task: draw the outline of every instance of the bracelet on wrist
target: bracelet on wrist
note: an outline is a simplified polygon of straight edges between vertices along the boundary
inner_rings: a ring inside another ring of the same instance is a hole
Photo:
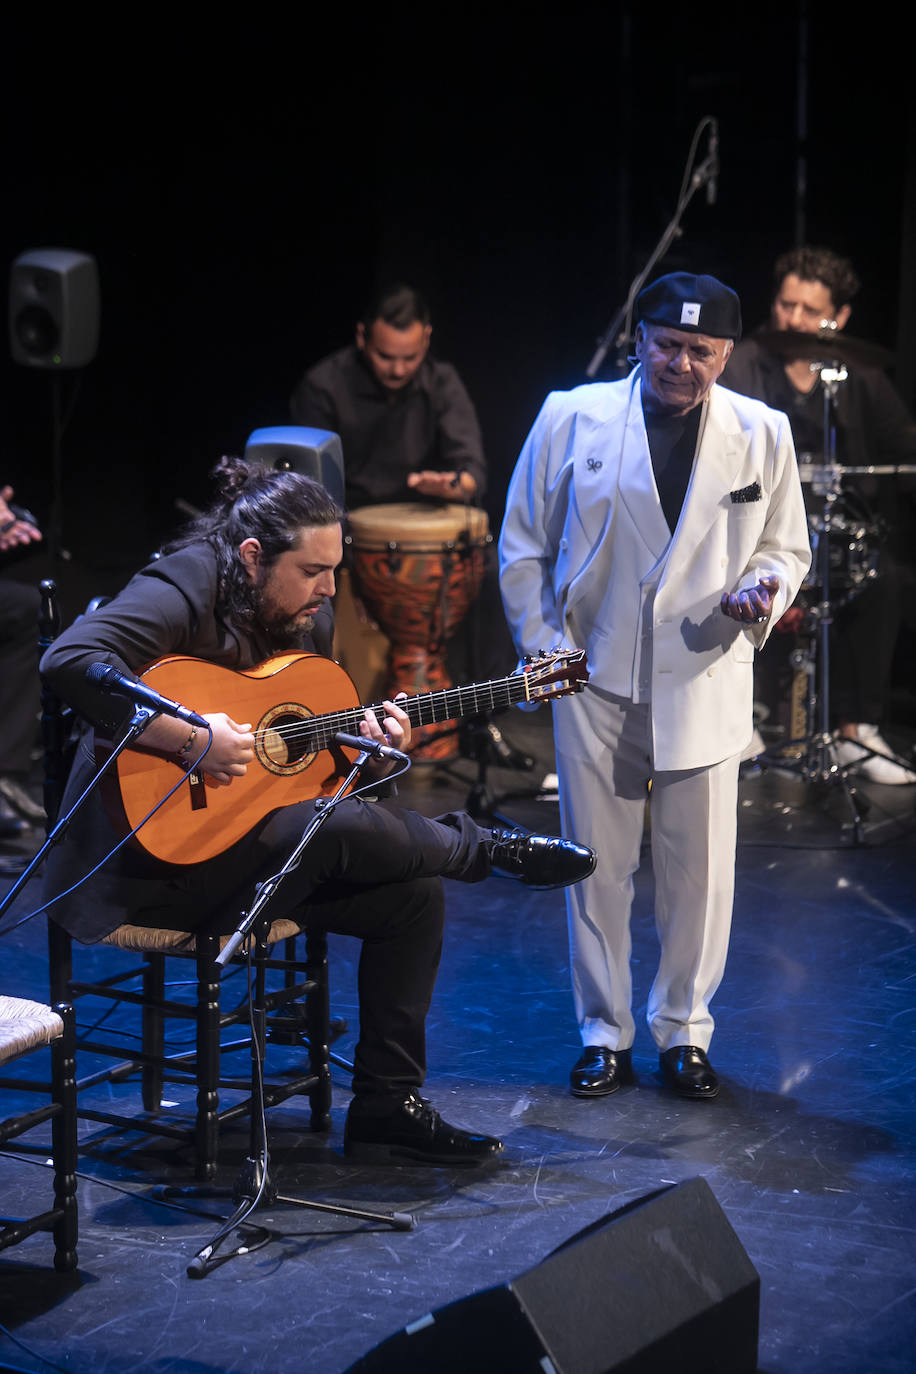
[[[180,758],[187,758],[193,747],[199,731],[197,726],[192,726],[188,737],[184,744],[176,751]]]

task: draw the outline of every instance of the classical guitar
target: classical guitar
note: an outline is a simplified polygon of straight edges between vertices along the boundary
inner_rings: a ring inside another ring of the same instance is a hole
[[[249,832],[264,816],[283,806],[330,794],[337,788],[357,753],[334,742],[337,731],[357,735],[364,710],[351,679],[337,664],[323,657],[299,653],[278,656],[243,673],[190,657],[170,657],[155,662],[141,676],[162,695],[191,705],[199,713],[222,711],[239,722],[253,722],[255,761],[227,787],[208,785],[202,773],[165,754],[138,745],[121,753],[105,800],[118,828],[134,829],[153,810],[185,771],[186,776],[172,796],[143,824],[135,839],[148,854],[174,864],[190,864],[217,856]],[[438,723],[526,702],[537,702],[580,691],[589,675],[584,651],[547,653],[507,678],[410,697],[400,703],[414,726]],[[369,707],[381,722],[385,709],[378,704]]]

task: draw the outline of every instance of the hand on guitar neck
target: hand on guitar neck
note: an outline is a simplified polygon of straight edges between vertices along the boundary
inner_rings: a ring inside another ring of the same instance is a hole
[[[392,700],[383,700],[384,715],[381,723],[374,711],[367,708],[359,725],[359,734],[363,737],[391,747],[403,753],[407,751],[411,738],[411,722],[406,712],[396,703],[407,700],[407,693],[400,693]],[[364,777],[380,779],[398,766],[393,760],[371,758],[364,767]]]

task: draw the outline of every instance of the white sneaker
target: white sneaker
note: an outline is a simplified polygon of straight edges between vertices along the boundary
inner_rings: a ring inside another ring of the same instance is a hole
[[[867,780],[885,785],[907,785],[916,783],[916,774],[891,757],[891,749],[874,725],[860,723],[857,728],[858,740],[839,738],[836,744],[837,759],[841,766],[853,769]],[[862,744],[875,753],[867,753]]]

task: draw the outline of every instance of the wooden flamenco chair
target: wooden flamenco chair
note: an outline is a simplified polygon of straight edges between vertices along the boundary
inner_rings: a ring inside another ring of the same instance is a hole
[[[216,960],[230,938],[199,928],[193,932],[124,923],[87,951],[52,919],[48,921],[51,1001],[100,1002],[108,1009],[76,1043],[77,1060],[100,1059],[107,1065],[76,1079],[79,1118],[183,1142],[193,1150],[196,1178],[211,1179],[216,1176],[221,1128],[250,1114],[252,1104],[250,1075],[230,1071],[233,1055],[253,1049],[250,1005],[222,1006],[223,971]],[[254,975],[260,982],[270,1039],[302,1047],[308,1059],[302,1071],[263,1083],[263,1105],[268,1108],[297,1095],[308,1098],[310,1128],[317,1132],[329,1129],[331,1100],[327,941],[321,932],[306,932],[304,958],[295,951],[304,924],[285,917],[252,934]],[[73,717],[54,694],[42,687],[42,728],[45,756],[45,805],[50,829],[56,822],[73,751]],[[136,1006],[140,1015],[137,1050],[95,1029],[116,1006]],[[86,1102],[89,1091],[103,1083],[118,1085],[140,1073],[142,1112],[122,1111],[113,1100]],[[43,651],[59,633],[60,621],[54,582],[42,581],[39,647]],[[191,1120],[175,1119],[162,1108],[165,1084],[193,1086],[197,1103]],[[195,989],[192,1001],[168,994],[167,966],[175,959],[193,967],[192,978],[178,981]],[[175,1044],[175,1027],[186,1033],[193,1026],[193,1045]],[[246,965],[242,951],[232,956],[229,966]],[[223,1098],[230,1092],[243,1097],[227,1105]],[[109,951],[140,958],[110,959]]]
[[[21,998],[0,995],[0,1093],[7,1094],[18,1106],[22,1097],[40,1095],[46,1101],[30,1110],[20,1110],[0,1121],[0,1147],[16,1140],[13,1150],[46,1153],[48,1147],[19,1143],[19,1138],[46,1122],[51,1121],[51,1160],[53,1172],[53,1205],[26,1218],[0,1217],[0,1252],[38,1232],[52,1232],[54,1248],[54,1267],[60,1272],[74,1271],[78,1263],[77,1142],[76,1087],[74,1077],[74,1016],[72,1006],[51,1007]],[[9,1075],[7,1071],[27,1057],[46,1050],[51,1054],[50,1081]]]

